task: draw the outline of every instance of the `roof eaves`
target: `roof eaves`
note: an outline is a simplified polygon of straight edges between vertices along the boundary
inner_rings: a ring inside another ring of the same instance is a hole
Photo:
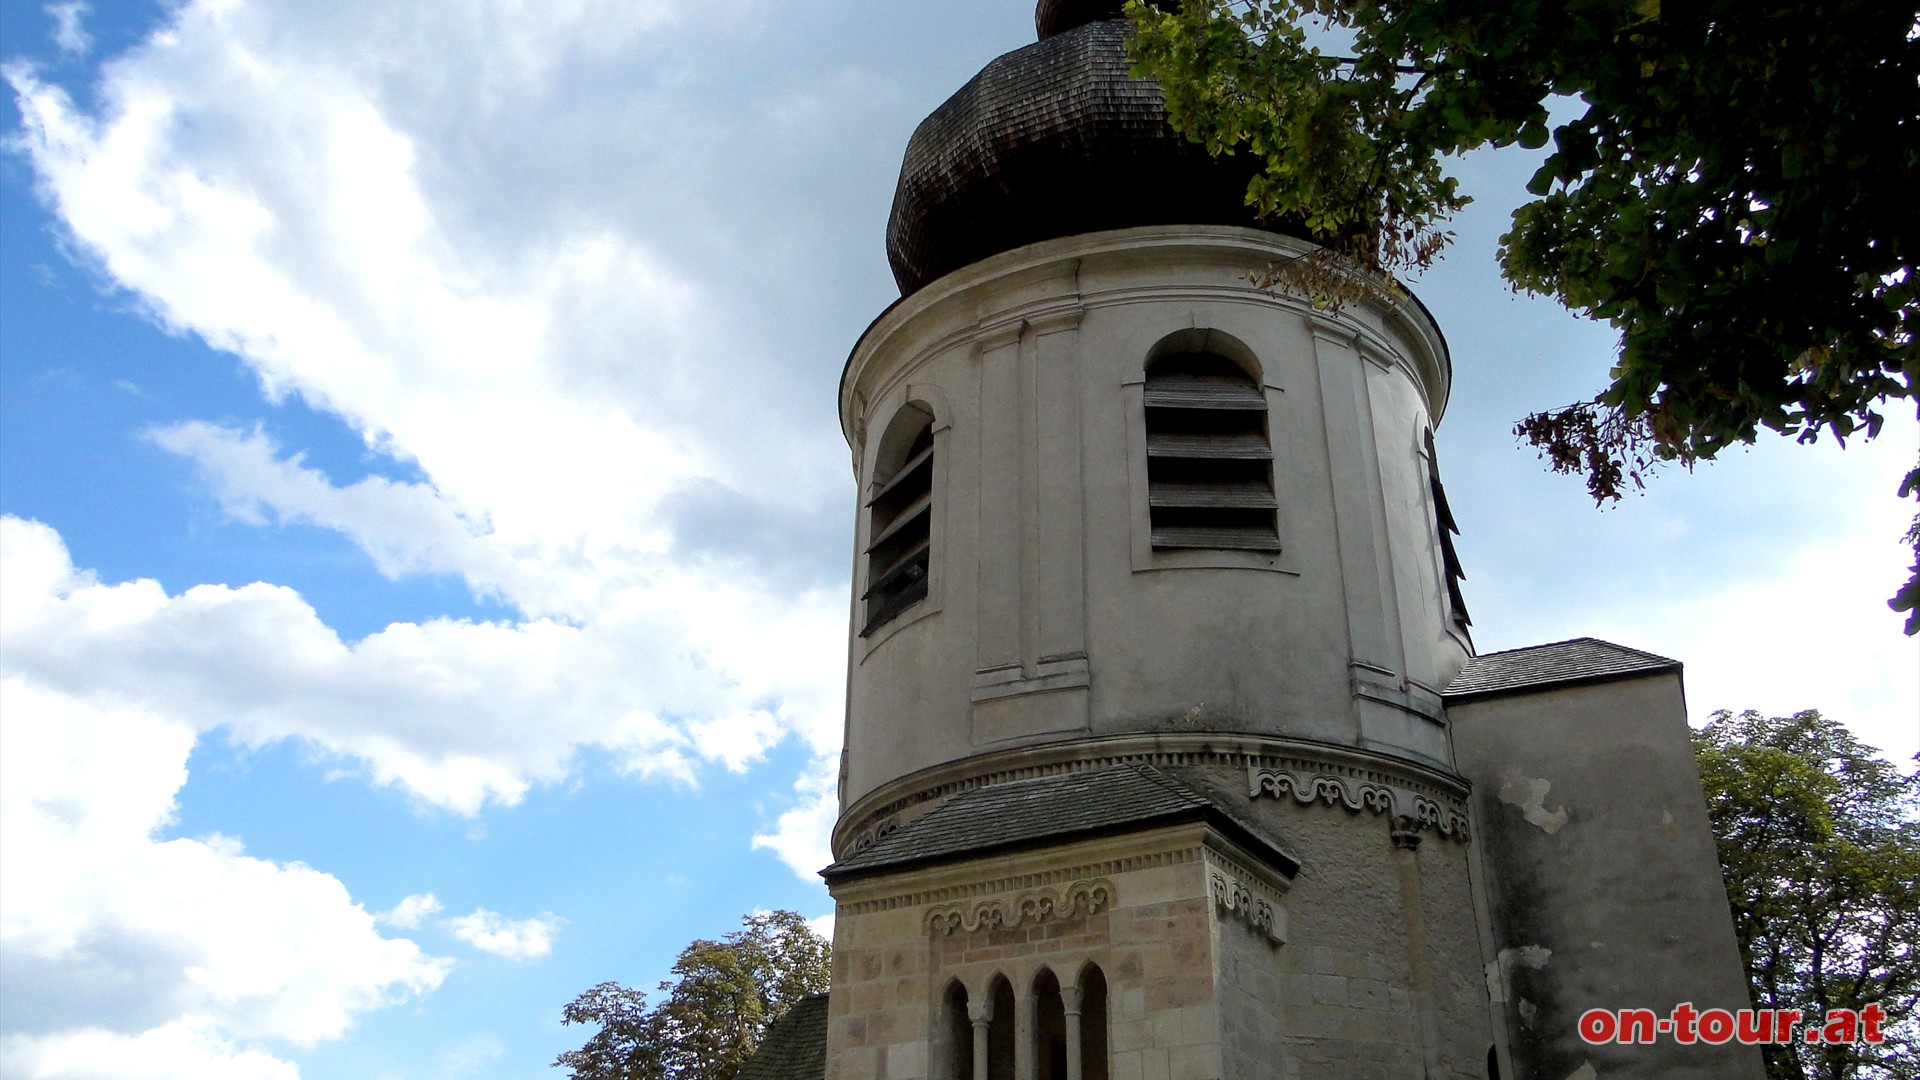
[[[1680,661],[1590,637],[1580,638],[1474,656],[1468,667],[1441,696],[1448,705],[1487,698],[1537,692],[1680,672],[1684,667]],[[1532,655],[1543,660],[1540,667],[1517,666],[1511,671],[1472,672],[1474,664],[1493,667],[1503,660],[1518,660]],[[1569,656],[1574,664],[1587,663],[1587,670],[1556,668],[1553,661]],[[1576,655],[1577,650],[1593,651],[1606,650],[1606,662]]]

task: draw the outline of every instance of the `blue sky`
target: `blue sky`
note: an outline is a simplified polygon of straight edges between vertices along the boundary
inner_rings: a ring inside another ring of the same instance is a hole
[[[599,980],[651,986],[688,939],[722,934],[757,907],[830,912],[819,884],[840,732],[853,486],[833,411],[837,373],[859,330],[895,296],[881,241],[899,157],[914,124],[991,57],[1031,40],[1031,5],[1015,0],[875,5],[826,0],[556,0],[552,3],[215,0],[0,4],[0,49],[11,99],[0,166],[0,498],[3,546],[0,858],[4,1078],[531,1077],[586,1034],[559,1026],[560,1006]],[[1416,286],[1452,342],[1457,382],[1440,441],[1482,651],[1591,634],[1683,659],[1691,710],[1821,708],[1902,759],[1916,750],[1916,651],[1883,601],[1904,574],[1896,486],[1917,445],[1911,414],[1873,445],[1797,447],[1773,439],[1598,513],[1575,480],[1546,475],[1509,433],[1520,414],[1590,396],[1605,378],[1612,335],[1499,284],[1491,252],[1530,167],[1524,153],[1460,162],[1472,206],[1448,261]]]

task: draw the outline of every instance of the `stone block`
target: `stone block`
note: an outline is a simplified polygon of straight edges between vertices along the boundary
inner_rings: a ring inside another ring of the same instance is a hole
[[[1180,1044],[1183,1040],[1180,1014],[1181,1010],[1165,1009],[1155,1013],[1151,1021],[1153,1030],[1153,1045],[1164,1048]]]
[[[1368,974],[1367,958],[1364,954],[1350,950],[1342,950],[1336,953],[1333,973],[1350,978],[1365,978]]]
[[[1185,1044],[1216,1043],[1219,1039],[1219,1022],[1216,1010],[1212,1008],[1197,1007],[1181,1010],[1182,1024],[1180,1041]]]
[[[1392,1006],[1389,994],[1390,988],[1388,983],[1383,980],[1368,978],[1348,980],[1348,1002],[1356,1007],[1375,1010],[1389,1010]]]
[[[837,1056],[838,1070],[833,1070],[836,1080],[883,1080],[880,1074],[878,1052],[872,1048],[860,1047],[846,1047]]]
[[[927,1049],[926,1042],[915,1041],[896,1045],[889,1049],[886,1061],[887,1074],[890,1080],[923,1080],[928,1074]]]
[[[1382,954],[1370,952],[1366,957],[1366,978],[1381,980],[1390,980],[1392,976],[1392,970]]]
[[[1109,1035],[1111,1048],[1116,1053],[1134,1051],[1154,1046],[1154,1020],[1150,1019],[1116,1021],[1112,1022]]]
[[[1212,983],[1210,979],[1202,976],[1164,978],[1151,981],[1146,988],[1145,1004],[1147,1011],[1157,1013],[1165,1010],[1182,1008],[1191,1005],[1201,1005],[1210,1004],[1212,1000]]]
[[[1168,1068],[1170,1080],[1215,1080],[1220,1074],[1218,1048],[1211,1044],[1176,1047],[1168,1051]]]
[[[1326,974],[1315,974],[1313,978],[1313,991],[1312,1000],[1318,1004],[1343,1006],[1348,1004],[1348,979],[1342,976]]]

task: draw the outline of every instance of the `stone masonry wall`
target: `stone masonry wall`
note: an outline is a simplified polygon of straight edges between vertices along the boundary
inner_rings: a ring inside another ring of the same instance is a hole
[[[1111,1080],[1212,1080],[1221,1074],[1211,929],[1215,917],[1205,881],[1200,825],[1193,825],[1170,851],[1164,836],[1121,858],[1102,858],[1119,852],[1126,841],[1109,839],[1078,847],[980,862],[944,871],[937,882],[903,875],[918,891],[910,897],[888,897],[884,882],[843,890],[836,924],[833,994],[829,1011],[828,1076],[836,1080],[951,1080],[954,1072],[953,1038],[944,1010],[948,988],[957,980],[974,1003],[989,997],[995,978],[1005,978],[1019,1001],[1016,1023],[1031,1026],[1033,985],[1044,968],[1066,985],[1076,985],[1087,965],[1096,965],[1106,981]],[[985,912],[1017,910],[1021,897],[1048,896],[1065,905],[1068,884],[1098,882],[1106,899],[1096,907],[1040,917],[1022,916],[1012,925]],[[929,925],[934,912],[953,915],[955,926]]]
[[[1230,924],[1219,927],[1220,1014],[1227,1031],[1226,1078],[1364,1080],[1420,1076],[1426,1055],[1436,1057],[1437,1077],[1484,1080],[1492,1029],[1465,845],[1428,829],[1415,850],[1428,967],[1433,988],[1432,1051],[1424,1047],[1397,852],[1387,817],[1267,797],[1249,799],[1244,772],[1215,769],[1177,770],[1182,781],[1242,809],[1249,825],[1278,840],[1302,862],[1285,899],[1290,921],[1287,944],[1274,951]]]

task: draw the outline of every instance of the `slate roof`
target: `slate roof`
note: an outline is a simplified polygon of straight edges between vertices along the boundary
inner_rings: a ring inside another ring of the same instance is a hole
[[[924,816],[821,872],[830,882],[915,865],[1039,846],[1050,842],[1190,820],[1207,820],[1291,873],[1298,867],[1297,860],[1273,843],[1253,833],[1204,796],[1150,765],[1130,764],[997,784],[961,792]]]
[[[824,1080],[828,1014],[828,995],[823,993],[801,999],[770,1025],[754,1055],[735,1075],[735,1080]]]
[[[1446,689],[1443,696],[1450,703],[1471,698],[1537,690],[1563,685],[1604,681],[1682,669],[1678,661],[1585,636],[1571,640],[1471,657],[1463,671]]]

